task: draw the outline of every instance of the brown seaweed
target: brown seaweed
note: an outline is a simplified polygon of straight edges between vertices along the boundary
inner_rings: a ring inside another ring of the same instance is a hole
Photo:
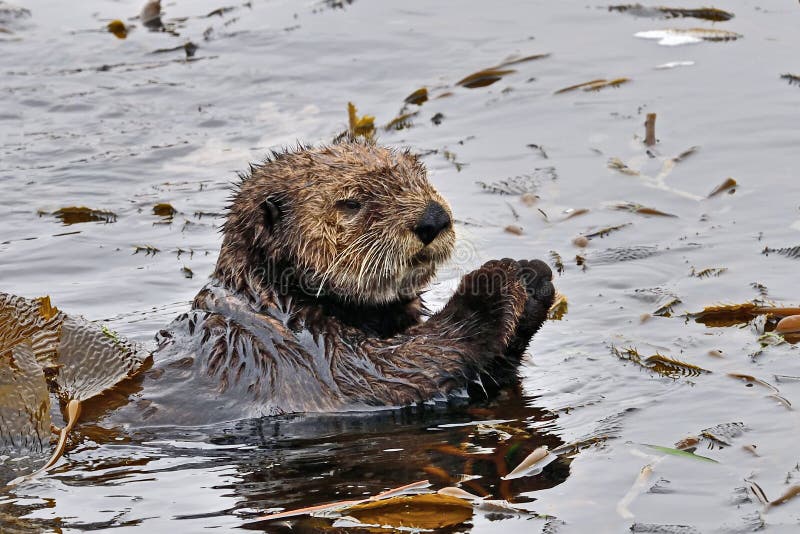
[[[725,327],[746,324],[761,315],[765,315],[769,317],[785,317],[800,314],[800,308],[796,307],[782,307],[764,306],[755,302],[748,302],[740,304],[720,305],[706,307],[701,311],[687,315],[696,321],[709,327]]]
[[[598,79],[566,87],[555,91],[554,94],[561,94],[579,89],[587,92],[594,91],[598,91],[605,88],[612,87],[618,87],[626,83],[631,82],[631,79],[624,77],[620,77],[611,80],[603,79]]]
[[[669,217],[678,217],[676,215],[661,211],[657,209],[644,206],[640,204],[631,202],[623,202],[612,205],[612,209],[623,211],[629,211],[636,214],[656,216]]]
[[[781,248],[775,248],[765,247],[761,254],[765,254],[763,255],[776,254],[781,255],[793,259],[800,259],[800,245],[798,246],[789,247]]]
[[[116,214],[110,211],[89,208],[84,206],[73,206],[61,208],[52,213],[58,219],[65,225],[69,225],[90,222],[98,222],[111,223],[116,222],[117,218]]]
[[[693,377],[712,372],[690,363],[670,358],[659,353],[644,358],[634,347],[622,348],[622,349],[612,345],[611,352],[621,359],[632,362],[665,377],[676,378],[688,376]]]
[[[456,85],[462,86],[468,88],[479,88],[491,85],[502,79],[503,76],[517,72],[513,69],[505,69],[489,68],[474,73],[456,82]]]
[[[788,73],[787,73],[780,75],[780,78],[785,80],[791,85],[796,85],[800,86],[800,76]]]
[[[660,6],[656,7],[645,6],[638,4],[616,5],[608,6],[608,11],[626,13],[637,17],[680,18],[694,18],[716,22],[721,22],[730,20],[735,17],[733,13],[712,7],[692,8],[676,8]]]
[[[365,115],[360,117],[357,114],[357,108],[352,102],[348,102],[348,132],[353,138],[360,137],[368,139],[372,139],[375,133],[374,116]]]
[[[726,192],[730,194],[735,193],[738,183],[734,179],[729,177],[708,194],[708,198],[711,198]]]
[[[404,99],[404,103],[409,104],[417,105],[421,105],[428,100],[428,91],[426,87],[423,87],[413,92]]]

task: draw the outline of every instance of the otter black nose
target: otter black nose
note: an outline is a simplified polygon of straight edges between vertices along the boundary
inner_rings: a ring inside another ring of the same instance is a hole
[[[434,201],[430,201],[425,210],[413,230],[420,240],[426,245],[430,244],[442,231],[451,225],[451,220],[449,215],[442,205]]]

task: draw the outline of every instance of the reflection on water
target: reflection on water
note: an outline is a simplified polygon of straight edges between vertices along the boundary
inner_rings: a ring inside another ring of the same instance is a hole
[[[282,144],[328,142],[347,125],[347,102],[375,118],[380,141],[419,152],[458,220],[459,253],[428,294],[434,306],[443,304],[460,274],[493,257],[545,258],[558,268],[557,287],[567,298],[567,314],[539,332],[521,372],[523,395],[508,395],[491,406],[238,422],[209,428],[104,429],[102,415],[137,393],[133,383],[86,407],[66,455],[51,474],[0,492],[0,530],[27,532],[125,528],[157,532],[198,531],[202,528],[318,531],[345,524],[340,517],[258,522],[265,512],[342,500],[427,478],[435,489],[461,480],[462,489],[510,501],[520,513],[479,511],[459,530],[533,532],[791,532],[797,528],[800,499],[768,506],[800,483],[796,447],[800,378],[797,347],[773,332],[778,316],[767,314],[734,322],[694,321],[694,314],[716,304],[788,309],[798,305],[796,249],[800,243],[797,116],[800,4],[734,0],[718,6],[651,4],[609,10],[606,4],[512,0],[505,2],[294,2],[275,0],[223,4],[209,0],[162,3],[163,31],[148,31],[138,18],[143,0],[64,2],[36,0],[19,9],[0,5],[0,291],[31,297],[49,294],[61,310],[84,315],[135,341],[150,343],[156,332],[185,310],[216,262],[222,209],[236,171]],[[539,475],[504,482],[500,476],[543,443],[565,451]],[[645,145],[645,118],[656,113],[655,145]],[[124,40],[107,31],[114,19],[128,28]],[[404,100],[425,86],[428,99]]]

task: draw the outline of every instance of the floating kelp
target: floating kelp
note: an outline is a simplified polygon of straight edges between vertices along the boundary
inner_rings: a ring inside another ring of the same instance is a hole
[[[598,91],[605,88],[612,87],[618,87],[623,84],[627,83],[631,81],[629,78],[622,77],[609,80],[605,79],[598,79],[566,87],[555,91],[554,94],[561,94],[579,89],[589,92],[590,91]]]
[[[155,255],[161,250],[151,245],[138,245],[134,247],[134,255],[139,253],[144,252],[146,256]]]
[[[534,450],[507,475],[503,476],[501,480],[511,480],[527,476],[532,476],[540,474],[545,467],[557,458],[555,454],[550,453],[547,446],[541,446]]]
[[[639,176],[640,172],[630,167],[617,157],[611,157],[608,162],[608,168],[615,170],[627,175],[634,176]]]
[[[697,455],[689,451],[675,448],[650,444],[642,444],[645,446],[659,452],[673,456],[696,460],[713,463],[720,463],[716,460],[703,456]]]
[[[786,80],[791,85],[799,85],[800,87],[800,76],[788,73],[787,73],[780,75],[780,78]]]
[[[680,8],[664,7],[660,6],[656,7],[645,6],[638,4],[614,5],[608,7],[609,11],[625,13],[638,17],[661,18],[696,18],[716,22],[727,21],[734,18],[734,14],[717,8]]]
[[[43,380],[47,381],[50,391],[68,408],[66,426],[62,429],[57,447],[51,458],[40,470],[47,469],[55,463],[63,452],[68,434],[80,414],[81,402],[101,394],[122,381],[134,375],[142,368],[147,355],[137,347],[115,336],[109,336],[104,330],[82,318],[67,316],[51,305],[48,297],[32,300],[0,293],[0,356],[11,352],[18,367],[22,362],[24,372],[35,374],[34,363]],[[23,417],[12,420],[5,417],[0,438],[5,441],[9,435],[12,443],[33,443],[31,417]],[[38,396],[26,395],[24,387],[18,384],[12,388],[0,388],[0,406],[8,406],[6,395],[21,396],[22,402],[36,402],[28,406],[27,413],[49,413],[49,397],[44,401]],[[27,385],[34,386],[37,382],[32,379]],[[21,415],[27,411],[18,410]]]
[[[142,8],[139,15],[139,18],[143,25],[144,25],[152,30],[159,30],[163,28],[163,24],[161,18],[161,4],[160,0],[148,0]]]
[[[765,247],[761,254],[765,254],[763,255],[776,254],[781,255],[793,259],[800,259],[800,246],[792,246],[794,247],[776,248]]]
[[[152,52],[152,54],[158,54],[169,53],[179,51],[184,51],[188,59],[194,56],[199,47],[193,42],[189,41],[182,45],[174,47],[157,49]]]
[[[404,99],[404,103],[409,104],[417,105],[421,105],[428,100],[428,91],[426,87],[421,87],[423,88],[418,89],[409,95]]]
[[[584,235],[587,239],[602,238],[606,237],[612,233],[632,225],[632,223],[622,223],[624,224],[613,226],[605,227],[593,232]]]
[[[612,345],[611,349],[611,353],[624,360],[632,362],[665,377],[673,378],[686,377],[693,377],[712,372],[692,364],[664,356],[659,353],[646,357],[642,357],[640,353],[633,347],[623,348],[618,348]]]
[[[709,193],[708,198],[711,198],[726,192],[730,194],[735,193],[738,183],[734,179],[729,177],[722,183]]]
[[[699,271],[692,267],[690,273],[690,277],[701,278],[718,277],[729,269],[725,268],[708,268],[699,270]]]
[[[672,295],[671,297],[660,305],[651,315],[665,317],[669,318],[674,315],[674,307],[682,303],[681,299]]]
[[[97,222],[112,223],[117,221],[117,215],[111,211],[94,209],[83,206],[79,207],[66,207],[59,209],[52,213],[58,219],[65,225],[69,225],[90,222]]]
[[[107,30],[118,38],[121,39],[125,39],[128,34],[128,29],[124,23],[124,22],[116,18],[107,24]]]
[[[765,306],[759,303],[753,302],[748,302],[740,304],[722,305],[705,307],[701,312],[688,314],[688,316],[696,321],[709,327],[725,327],[746,324],[750,322],[757,317],[763,315],[774,318],[783,317],[800,314],[800,308],[796,307],[779,307]]]
[[[468,88],[479,88],[491,85],[502,79],[505,76],[517,72],[516,70],[507,68],[508,66],[515,65],[548,57],[551,54],[536,54],[518,58],[512,58],[505,61],[496,66],[487,68],[476,72],[465,77],[455,84],[461,86]]]
[[[642,215],[646,215],[668,217],[678,217],[676,215],[661,211],[657,209],[644,206],[640,204],[631,202],[622,202],[611,205],[611,208],[620,211],[627,211]]]
[[[351,506],[343,511],[344,515],[354,518],[364,524],[416,529],[439,529],[458,525],[470,519],[474,513],[471,503],[465,499],[448,495],[436,493],[419,495],[399,496]]]
[[[456,85],[462,86],[468,88],[479,88],[491,85],[502,79],[503,76],[517,72],[513,69],[507,69],[489,68],[474,73],[456,82]]]
[[[348,118],[349,122],[348,131],[351,137],[362,137],[368,139],[372,139],[375,133],[374,116],[365,115],[358,118],[356,106],[352,102],[348,102]]]
[[[738,40],[742,35],[726,30],[695,28],[691,29],[669,29],[637,32],[634,36],[645,39],[658,40],[658,44],[664,46],[673,46],[697,43],[704,41],[718,42]]]
[[[564,294],[557,292],[553,302],[548,312],[548,320],[562,320],[568,311],[568,300]]]
[[[565,268],[561,255],[556,251],[552,250],[549,252],[552,264],[558,274],[561,275],[565,272]]]
[[[411,119],[418,115],[419,111],[413,111],[415,112],[404,113],[399,115],[386,124],[384,128],[386,131],[395,130],[401,130],[412,126]]]
[[[174,216],[178,212],[171,204],[167,203],[159,203],[153,206],[153,214],[161,217],[170,218]]]
[[[585,261],[587,260],[594,264],[604,264],[638,260],[654,256],[664,251],[658,247],[651,245],[633,245],[625,247],[615,247],[602,250],[587,254]]]
[[[475,182],[485,191],[493,194],[508,195],[519,195],[527,193],[535,193],[539,186],[539,180],[535,174],[525,174],[504,179],[489,183],[481,181]]]
[[[506,67],[508,66],[515,65],[527,62],[546,58],[551,55],[548,53],[544,53],[542,54],[537,54],[526,56],[519,58],[512,58],[505,61],[498,65],[496,68]]]

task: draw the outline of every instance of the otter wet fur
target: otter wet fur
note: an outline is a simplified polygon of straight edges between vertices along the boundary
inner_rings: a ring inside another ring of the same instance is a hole
[[[251,168],[234,190],[222,230],[224,236],[216,268],[209,283],[196,295],[190,312],[181,315],[157,335],[151,367],[137,376],[109,406],[116,409],[106,415],[106,422],[139,425],[194,425],[297,412],[334,412],[398,406],[445,399],[464,390],[472,397],[490,396],[500,388],[516,382],[518,364],[531,339],[546,318],[554,297],[551,269],[540,260],[493,260],[463,277],[455,293],[439,312],[429,313],[420,295],[455,248],[455,235],[450,207],[428,181],[425,166],[412,153],[348,139],[329,146],[299,148],[278,153]]]

